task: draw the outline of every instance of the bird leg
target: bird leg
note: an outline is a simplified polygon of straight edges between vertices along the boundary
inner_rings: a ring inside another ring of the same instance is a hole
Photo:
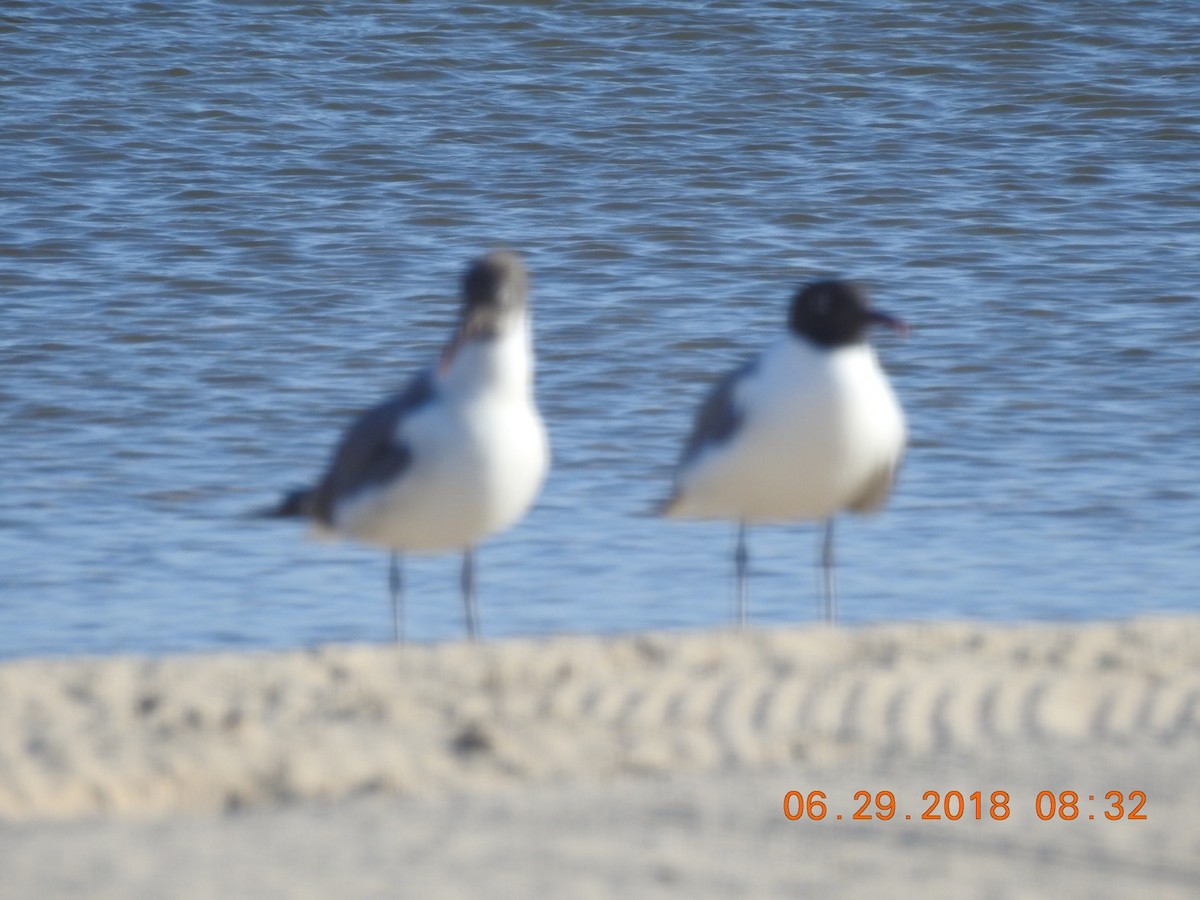
[[[739,629],[744,629],[747,623],[748,589],[748,552],[746,544],[746,528],[744,520],[740,520],[738,525],[737,542],[734,555],[735,571],[736,620]]]
[[[389,585],[393,616],[394,632],[394,639],[397,644],[404,644],[405,638],[403,596],[403,581],[400,558],[398,552],[393,550],[390,557]]]
[[[831,516],[826,523],[822,545],[821,560],[825,607],[825,620],[827,624],[832,625],[836,623],[836,592],[834,542],[834,520]]]
[[[464,552],[461,576],[461,583],[464,602],[466,625],[469,638],[473,641],[478,640],[478,616],[475,593],[474,557],[473,548],[468,547]]]

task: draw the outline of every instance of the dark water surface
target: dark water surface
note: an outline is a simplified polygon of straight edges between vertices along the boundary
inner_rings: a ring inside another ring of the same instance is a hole
[[[483,629],[491,635],[706,627],[729,621],[731,528],[658,522],[642,514],[664,491],[694,406],[713,377],[774,338],[793,286],[812,275],[838,273],[869,281],[880,305],[911,320],[912,338],[881,337],[880,349],[910,418],[913,442],[896,496],[883,516],[841,526],[842,616],[849,622],[952,617],[1081,619],[1196,609],[1200,569],[1200,10],[1189,0],[1058,2],[553,3],[65,2],[5,2],[0,37],[0,656],[282,646],[390,637],[382,553],[307,541],[294,523],[258,523],[242,514],[317,475],[348,416],[394,389],[436,353],[452,322],[457,278],[467,258],[502,243],[527,251],[534,274],[540,399],[550,426],[556,465],[535,511],[480,552]],[[753,531],[752,618],[765,625],[815,618],[819,610],[815,527]],[[455,558],[410,562],[409,633],[433,641],[461,634]]]

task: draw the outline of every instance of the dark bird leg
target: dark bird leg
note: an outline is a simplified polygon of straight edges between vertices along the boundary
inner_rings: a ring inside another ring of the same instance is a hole
[[[461,585],[464,602],[466,623],[468,637],[473,641],[478,640],[478,616],[475,591],[474,556],[473,548],[468,547],[464,552],[461,576]]]
[[[738,525],[737,542],[734,555],[735,569],[735,587],[736,619],[739,629],[745,629],[747,622],[748,590],[748,552],[746,544],[746,528],[744,520],[740,520]]]
[[[831,516],[826,523],[821,555],[825,609],[825,622],[831,625],[836,623],[836,590],[834,544],[834,520]]]
[[[397,644],[404,644],[405,638],[403,596],[403,581],[400,558],[398,552],[393,550],[390,556],[389,585],[393,617],[394,633],[394,639]]]

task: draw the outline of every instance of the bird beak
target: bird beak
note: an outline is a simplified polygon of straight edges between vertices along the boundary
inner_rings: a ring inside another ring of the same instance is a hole
[[[438,359],[438,374],[444,374],[454,363],[454,359],[458,354],[458,350],[462,349],[463,344],[470,340],[470,335],[467,334],[467,323],[464,319],[455,330],[454,335],[444,349]]]
[[[907,323],[897,317],[891,315],[880,311],[871,310],[869,314],[869,323],[886,326],[902,337],[908,337],[911,331]]]
[[[444,373],[453,363],[459,351],[470,342],[493,337],[497,326],[498,314],[494,309],[488,306],[464,309],[453,338],[440,357],[438,364],[438,373]]]
[[[467,339],[465,326],[461,326],[456,332],[451,342],[446,346],[439,359],[437,366],[437,370],[439,374],[444,374],[451,366],[458,351]]]

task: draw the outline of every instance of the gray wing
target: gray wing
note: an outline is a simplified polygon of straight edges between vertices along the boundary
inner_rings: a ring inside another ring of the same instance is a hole
[[[309,514],[327,525],[333,525],[333,511],[338,501],[355,493],[365,487],[382,483],[401,475],[412,463],[412,452],[409,446],[395,440],[396,427],[404,418],[430,401],[435,393],[434,374],[431,368],[415,378],[401,394],[363,413],[346,432],[322,481],[303,500]]]
[[[744,411],[738,407],[735,397],[738,385],[756,370],[758,362],[756,358],[730,372],[714,385],[698,410],[690,435],[682,453],[677,469],[677,475],[707,448],[728,441],[739,431],[744,418]],[[669,515],[680,497],[678,481],[671,496],[655,508],[654,515]]]
[[[755,371],[758,361],[755,359],[730,372],[714,386],[699,409],[691,433],[680,460],[680,468],[685,467],[706,448],[723,443],[735,435],[741,426],[745,412],[738,408],[735,400],[736,386]]]

